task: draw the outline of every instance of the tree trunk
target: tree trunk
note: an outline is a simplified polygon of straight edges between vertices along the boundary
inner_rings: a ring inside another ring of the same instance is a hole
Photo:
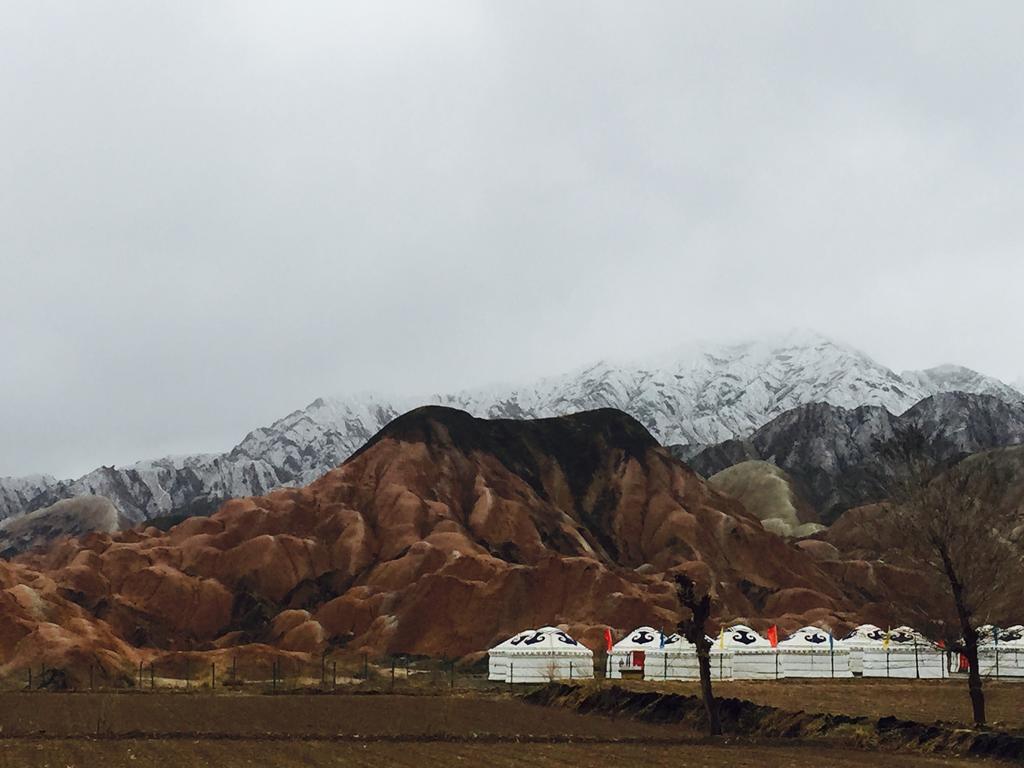
[[[945,573],[950,585],[964,641],[964,653],[968,662],[968,685],[973,714],[974,722],[977,727],[984,727],[986,723],[985,701],[980,673],[977,632],[971,619],[971,612],[964,591],[964,587],[958,576],[948,552],[944,547],[938,547]]]
[[[698,645],[697,652],[701,690],[702,697],[708,721],[709,732],[710,736],[719,736],[722,732],[717,702],[714,697],[712,689],[710,661],[710,645],[707,640],[702,638],[705,641]]]
[[[964,630],[965,640],[965,655],[968,661],[968,685],[975,726],[984,727],[986,723],[985,701],[980,673],[977,635],[972,626]]]

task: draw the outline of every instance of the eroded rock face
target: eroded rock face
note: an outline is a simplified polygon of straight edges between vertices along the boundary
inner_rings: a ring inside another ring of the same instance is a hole
[[[747,440],[731,440],[705,448],[687,462],[707,478],[742,462],[761,459],[784,470],[825,524],[832,523],[846,510],[886,499],[895,488],[898,466],[888,450],[910,432],[923,436],[922,458],[941,463],[951,462],[969,454],[1024,443],[1024,402],[1008,402],[994,395],[947,392],[928,397],[898,416],[877,405],[848,409],[825,403],[810,404],[790,410],[754,432]]]
[[[537,421],[481,420],[451,409],[428,406],[399,417],[343,465],[307,487],[225,502],[213,516],[190,518],[165,533],[152,527],[61,542],[42,554],[27,555],[0,570],[4,591],[0,609],[0,652],[22,664],[38,646],[53,664],[86,656],[169,658],[194,650],[218,653],[240,645],[290,654],[314,654],[331,645],[374,654],[409,653],[452,658],[480,651],[524,627],[559,624],[597,648],[605,625],[625,629],[640,625],[673,628],[679,613],[670,577],[679,569],[713,589],[722,620],[742,619],[756,627],[778,622],[783,631],[824,619],[843,627],[860,618],[844,584],[853,583],[826,546],[798,547],[771,533],[737,501],[715,490],[661,447],[637,421],[619,411],[605,410]],[[864,580],[865,591],[878,586],[877,604],[885,604],[884,584]]]

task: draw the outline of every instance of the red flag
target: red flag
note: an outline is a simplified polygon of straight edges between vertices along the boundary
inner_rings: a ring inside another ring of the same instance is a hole
[[[768,628],[766,635],[772,647],[777,647],[778,643],[778,632],[777,625],[773,625]]]
[[[605,630],[605,635],[606,651],[613,651],[613,645],[612,634],[610,628],[606,627]]]

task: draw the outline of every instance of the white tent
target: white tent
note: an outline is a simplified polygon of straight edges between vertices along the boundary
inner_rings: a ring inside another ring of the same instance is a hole
[[[714,643],[714,647],[733,652],[732,667],[732,675],[734,679],[777,679],[785,676],[776,650],[767,639],[745,625],[735,625],[726,629]]]
[[[882,641],[879,646],[863,647],[863,677],[917,678],[937,679],[948,676],[944,652],[911,627],[902,626],[884,633]]]
[[[657,647],[645,653],[644,678],[648,680],[699,680],[699,665],[696,649],[689,641],[677,634],[672,634],[664,637],[664,645]],[[732,678],[732,652],[718,648],[712,638],[707,639],[712,642],[709,667],[712,680],[726,680]]]
[[[513,646],[501,650],[507,663],[505,682],[513,683],[540,682],[563,679],[593,679],[593,653],[559,628],[547,626],[530,632]]]
[[[865,649],[871,647],[878,648],[882,647],[885,631],[873,624],[863,624],[856,627],[854,631],[839,643],[848,650],[849,654],[850,669],[853,674],[863,674],[863,653]]]
[[[507,681],[508,671],[508,652],[519,645],[527,638],[533,636],[535,630],[527,629],[514,635],[488,651],[488,679],[494,681]]]
[[[979,665],[981,674],[993,677],[1024,677],[1024,626],[1016,625],[1005,629],[988,628],[984,635],[979,628]]]
[[[617,643],[613,647],[607,656],[606,677],[613,679],[621,678],[624,673],[644,673],[647,654],[661,646],[661,632],[649,626],[642,626],[629,633]]]
[[[779,643],[778,650],[780,665],[786,677],[823,678],[845,678],[852,677],[850,666],[850,651],[834,641],[829,632],[813,626],[808,626],[800,629],[787,639]]]

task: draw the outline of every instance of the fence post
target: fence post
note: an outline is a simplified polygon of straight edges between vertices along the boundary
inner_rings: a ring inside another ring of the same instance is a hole
[[[573,664],[572,660],[570,660],[569,665],[569,677],[570,683],[573,679]]]
[[[395,660],[393,656],[391,659],[391,689],[394,690],[395,680]]]
[[[889,678],[890,676],[890,650],[886,647],[886,677]]]
[[[233,655],[232,660],[232,670],[231,675],[233,680],[238,684],[237,669],[237,655]]]
[[[216,680],[216,676],[215,663],[211,663],[211,692],[215,691]]]
[[[368,680],[368,654],[364,652],[364,669],[363,671],[364,673],[363,677],[364,681]]]
[[[513,691],[513,682],[514,668],[514,664],[510,659],[509,664],[509,689],[510,695]]]
[[[337,683],[337,662],[332,660],[332,689],[336,689]]]
[[[155,690],[155,680],[154,663],[151,661],[150,674],[151,690]]]
[[[33,683],[32,682],[32,669],[30,665],[28,668],[28,690],[32,690]]]
[[[89,669],[89,685],[91,691],[94,687],[94,668],[92,664],[90,664]]]
[[[276,692],[277,686],[277,661],[275,658],[272,662],[272,692]]]

